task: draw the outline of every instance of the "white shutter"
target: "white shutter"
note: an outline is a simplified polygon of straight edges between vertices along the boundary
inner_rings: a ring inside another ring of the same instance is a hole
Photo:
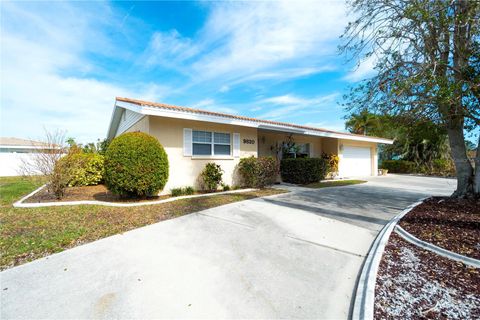
[[[236,158],[240,157],[240,134],[238,133],[233,133],[233,156]]]
[[[192,129],[186,128],[184,128],[183,131],[183,155],[186,156],[192,156]]]

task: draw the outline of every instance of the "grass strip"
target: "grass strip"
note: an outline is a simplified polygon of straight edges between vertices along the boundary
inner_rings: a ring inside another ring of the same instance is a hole
[[[57,207],[29,208],[14,208],[10,205],[1,205],[0,210],[0,250],[2,254],[0,260],[0,269],[2,270],[86,243],[116,234],[125,232],[140,227],[191,213],[226,204],[286,192],[285,190],[273,189],[263,189],[255,191],[240,193],[216,195],[208,197],[185,199],[162,204],[139,207],[110,207],[86,205]],[[36,188],[37,184],[25,185],[21,179],[17,180],[18,185],[7,186],[5,179],[1,177],[0,184],[7,187],[2,188],[2,203],[12,202],[26,193],[30,192]]]
[[[331,180],[333,181],[318,182],[305,185],[305,187],[312,188],[320,188],[335,187],[352,185],[365,183],[368,181],[360,180]]]

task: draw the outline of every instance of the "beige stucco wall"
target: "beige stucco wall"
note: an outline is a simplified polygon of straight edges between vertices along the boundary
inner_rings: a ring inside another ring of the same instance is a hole
[[[163,193],[168,193],[172,188],[189,186],[193,186],[199,188],[198,178],[205,165],[209,162],[214,162],[220,165],[224,171],[223,178],[224,183],[230,185],[234,185],[238,183],[236,171],[236,167],[242,157],[257,156],[257,129],[239,126],[228,125],[197,121],[157,117],[149,117],[149,133],[158,139],[165,149],[168,155],[170,172],[168,182],[164,189]],[[183,128],[189,128],[195,130],[222,132],[231,134],[231,139],[233,139],[233,133],[240,133],[240,158],[235,158],[226,156],[216,157],[187,157],[183,155]],[[253,144],[247,144],[243,143],[243,139],[252,139],[256,142]]]
[[[342,171],[342,161],[343,155],[342,146],[363,147],[369,147],[372,156],[371,159],[371,171],[374,176],[378,175],[378,162],[377,147],[377,143],[361,141],[347,140],[343,139],[339,139],[338,143],[339,153],[339,168],[340,174]]]
[[[206,163],[214,162],[220,165],[224,171],[223,179],[225,184],[232,185],[238,184],[238,175],[236,169],[241,157],[258,156],[274,156],[270,148],[278,142],[286,141],[288,134],[259,130],[257,138],[257,128],[252,128],[189,120],[149,116],[145,116],[129,128],[126,132],[140,131],[148,133],[156,137],[166,150],[169,160],[169,178],[162,194],[169,193],[172,188],[189,186],[200,187],[198,178]],[[206,156],[198,157],[187,157],[183,155],[183,128],[195,130],[222,132],[230,133],[232,138],[234,133],[240,133],[240,158],[235,158],[231,156],[210,157]],[[299,144],[310,143],[312,157],[320,157],[322,152],[338,154],[340,170],[342,165],[342,146],[370,147],[372,156],[371,161],[372,174],[376,175],[378,170],[377,163],[377,144],[375,143],[332,138],[319,137],[293,134],[294,141]],[[243,144],[243,139],[255,140],[254,144]]]
[[[258,135],[259,144],[258,145],[258,156],[276,156],[271,152],[271,147],[277,143],[281,144],[283,141],[287,141],[289,134],[287,133],[280,133],[268,131],[263,131],[259,130]],[[320,157],[322,152],[322,139],[319,137],[303,135],[297,135],[293,134],[293,139],[296,144],[301,144],[310,143],[310,147],[311,157]]]
[[[322,138],[322,151],[328,154],[338,154],[339,150],[338,149],[338,139],[336,138]]]

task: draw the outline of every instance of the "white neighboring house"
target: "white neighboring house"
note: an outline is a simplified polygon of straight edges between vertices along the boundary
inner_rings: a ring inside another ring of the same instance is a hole
[[[16,176],[21,175],[22,164],[26,162],[31,163],[39,153],[41,153],[48,149],[49,149],[48,144],[42,142],[24,139],[9,137],[0,137],[0,176]]]

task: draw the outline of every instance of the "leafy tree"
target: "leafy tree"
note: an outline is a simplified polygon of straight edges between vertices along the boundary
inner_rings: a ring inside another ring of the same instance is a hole
[[[367,110],[363,110],[358,113],[351,114],[347,120],[345,124],[346,129],[350,131],[351,133],[367,135],[371,129],[379,128],[379,117],[372,113]]]
[[[374,59],[376,76],[358,83],[346,97],[345,108],[350,111],[360,111],[366,109],[375,112],[429,121],[446,130],[457,173],[457,188],[453,195],[457,197],[480,196],[480,155],[476,156],[476,171],[468,160],[465,145],[465,131],[474,129],[480,126],[480,46],[480,2],[463,0],[440,1],[420,0],[353,0],[349,3],[355,20],[348,25],[342,38],[344,42],[340,49],[352,59],[360,61],[365,58]]]
[[[101,155],[105,155],[105,154],[110,142],[109,140],[105,139],[101,140],[99,139],[98,138],[96,143],[91,142],[85,144],[77,143],[73,137],[70,137],[66,139],[66,143],[68,144],[70,148],[77,148],[84,152],[85,153],[97,153]]]
[[[360,123],[364,123],[362,119],[369,119],[371,124],[368,130],[370,135],[394,139],[394,143],[391,145],[380,146],[380,161],[398,158],[409,161],[414,162],[418,171],[422,168],[432,168],[435,159],[450,160],[450,152],[446,130],[429,120],[425,121],[407,118],[399,116],[383,115],[377,115],[362,109],[363,116],[359,117],[359,114],[352,114],[347,118],[346,127],[351,133],[358,133],[357,119],[360,119]]]

